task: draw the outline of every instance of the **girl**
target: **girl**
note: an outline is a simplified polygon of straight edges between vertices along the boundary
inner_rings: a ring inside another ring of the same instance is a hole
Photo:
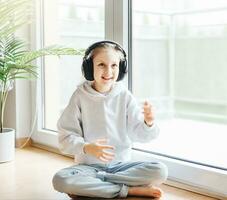
[[[86,50],[82,65],[82,71],[87,81],[80,85],[78,87],[72,96],[68,105],[62,114],[58,122],[59,141],[60,149],[63,153],[70,154],[75,156],[76,165],[63,169],[56,173],[53,179],[53,186],[57,191],[67,193],[70,197],[81,196],[108,198],[118,197],[135,196],[144,196],[160,198],[162,194],[161,190],[153,185],[162,184],[167,178],[167,169],[164,164],[155,162],[130,162],[131,154],[132,142],[147,142],[158,136],[158,128],[154,121],[154,115],[152,107],[150,103],[144,102],[142,114],[138,107],[135,99],[132,95],[119,81],[123,79],[127,71],[127,66],[126,53],[120,45],[112,41],[102,41],[93,44]]]

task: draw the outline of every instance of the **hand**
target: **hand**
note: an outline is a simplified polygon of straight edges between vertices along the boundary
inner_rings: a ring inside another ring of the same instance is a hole
[[[93,143],[85,144],[84,148],[84,152],[87,154],[89,154],[97,158],[102,161],[107,162],[112,161],[114,157],[114,153],[112,153],[106,150],[114,150],[114,146],[106,145],[107,143],[107,139],[98,139]]]
[[[147,101],[145,101],[143,105],[143,106],[144,122],[149,126],[151,127],[153,125],[154,119],[154,111],[152,105]]]

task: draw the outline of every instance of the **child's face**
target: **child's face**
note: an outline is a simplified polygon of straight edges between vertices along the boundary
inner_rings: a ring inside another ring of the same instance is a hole
[[[119,72],[119,68],[120,56],[118,52],[113,49],[109,48],[108,49],[102,48],[103,49],[99,49],[97,53],[95,54],[93,58],[94,78],[94,88],[99,92],[108,92],[116,81],[118,77]]]

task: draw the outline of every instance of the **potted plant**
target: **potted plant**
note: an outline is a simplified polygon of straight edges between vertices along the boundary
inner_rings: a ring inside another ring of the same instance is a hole
[[[13,87],[15,80],[20,79],[27,79],[36,78],[37,74],[36,67],[33,62],[37,58],[48,55],[54,55],[58,56],[63,55],[81,55],[82,51],[71,48],[66,48],[58,46],[50,46],[42,49],[31,51],[27,50],[26,43],[22,40],[14,36],[15,31],[23,25],[27,23],[27,16],[31,13],[30,4],[30,0],[2,0],[0,3],[0,163],[8,161],[13,160],[14,156],[15,142],[15,130],[8,128],[4,128],[4,118],[5,108],[7,97],[9,92]]]

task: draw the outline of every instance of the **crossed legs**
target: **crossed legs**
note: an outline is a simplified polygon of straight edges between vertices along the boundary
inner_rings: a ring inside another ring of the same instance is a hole
[[[130,163],[120,163],[107,167],[95,165],[77,165],[67,168],[61,170],[54,176],[53,181],[53,186],[57,191],[66,193],[72,195],[95,197],[110,198],[118,197],[135,196],[143,196],[154,197],[158,198],[162,196],[162,193],[160,189],[154,186],[162,183],[166,180],[167,176],[167,169],[164,165],[160,163],[148,162],[132,162]]]

